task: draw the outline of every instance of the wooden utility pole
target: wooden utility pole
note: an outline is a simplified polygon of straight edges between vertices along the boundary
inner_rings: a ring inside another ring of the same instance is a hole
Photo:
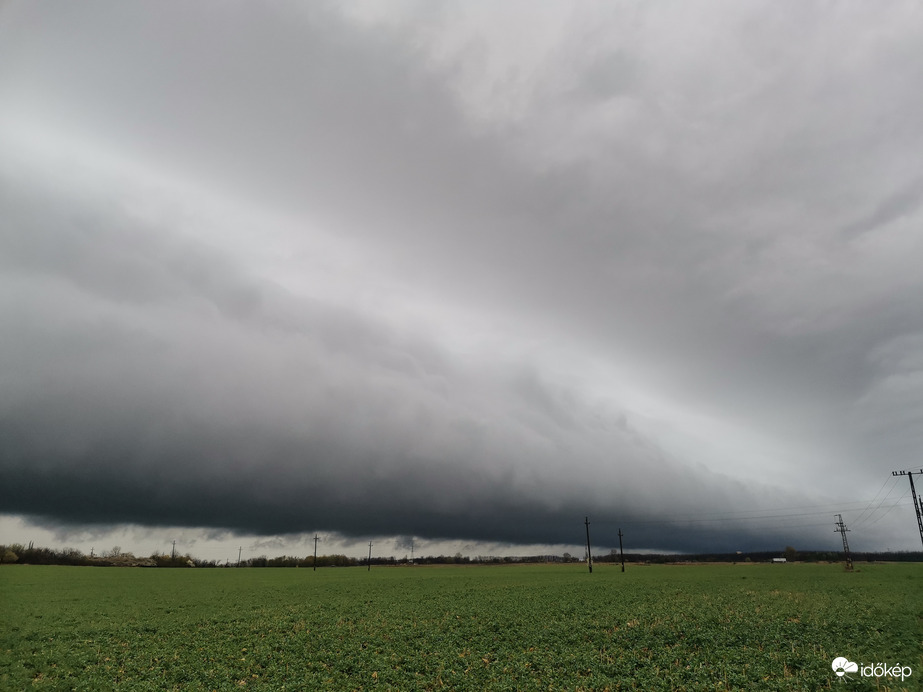
[[[171,560],[175,559],[175,545],[176,541],[174,540],[173,539],[172,543]]]
[[[242,546],[240,546],[239,549],[239,553],[238,557],[237,566],[238,568],[240,565],[242,549]]]
[[[313,566],[313,570],[316,571],[317,551],[318,534],[315,534],[314,541],[314,551]]]
[[[587,558],[589,573],[592,573],[593,570],[592,565],[592,558],[590,542],[589,524],[588,517],[585,517],[586,532],[587,548]]]
[[[623,552],[622,539],[623,535],[620,528],[619,528],[618,532],[620,548],[621,567],[621,571],[624,572],[625,570],[624,554]]]
[[[371,558],[372,546],[373,544],[370,540],[369,546],[368,567],[367,571],[370,571],[371,563]]]

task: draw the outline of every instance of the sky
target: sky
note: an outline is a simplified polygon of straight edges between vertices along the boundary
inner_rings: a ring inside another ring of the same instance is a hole
[[[161,552],[172,545],[213,560],[237,546],[251,554],[309,554],[319,533],[322,552],[405,554],[412,539],[418,553],[527,554],[584,550],[586,516],[599,550],[615,547],[622,528],[628,549],[680,552],[841,548],[834,515],[841,512],[854,550],[920,550],[908,480],[891,471],[920,470],[923,424],[923,7],[919,2],[443,2],[396,0],[392,2],[1,3],[0,25],[0,541]]]

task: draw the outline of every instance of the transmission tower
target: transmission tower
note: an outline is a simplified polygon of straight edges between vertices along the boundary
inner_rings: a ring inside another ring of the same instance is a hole
[[[912,479],[913,473],[912,471],[893,471],[891,476],[902,476],[906,475],[909,479],[913,502],[921,540],[923,543],[923,497],[919,501],[916,494],[913,481]],[[919,469],[916,473],[923,474],[923,469]]]
[[[850,530],[845,527],[843,522],[842,515],[838,514],[837,516],[838,520],[836,523],[837,529],[836,527],[835,532],[841,533],[844,549],[846,565],[846,571],[852,571],[853,567],[846,534]]]

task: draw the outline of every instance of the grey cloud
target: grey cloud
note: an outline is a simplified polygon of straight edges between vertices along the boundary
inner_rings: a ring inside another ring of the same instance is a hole
[[[354,280],[447,308],[410,328],[388,309],[374,316],[339,295],[297,293],[247,261],[244,247],[168,210],[159,222],[126,213],[119,191],[86,193],[64,173],[27,185],[6,165],[0,196],[4,331],[2,411],[4,511],[58,516],[62,521],[169,523],[273,533],[316,529],[529,542],[571,542],[569,523],[591,511],[600,523],[629,516],[661,547],[776,540],[738,527],[704,539],[692,529],[640,523],[701,509],[818,501],[831,457],[850,478],[878,478],[877,450],[888,448],[897,467],[909,463],[920,399],[913,368],[888,353],[908,353],[921,330],[919,248],[908,229],[918,221],[919,127],[920,27],[896,9],[880,15],[881,33],[851,39],[869,18],[853,7],[831,24],[811,9],[739,8],[722,20],[712,5],[696,7],[696,22],[679,23],[669,6],[573,16],[549,46],[496,45],[441,6],[387,25],[354,21],[332,6],[239,6],[220,12],[165,3],[152,10],[84,4],[54,14],[13,4],[0,18],[0,126],[34,127],[155,169],[299,218],[304,236],[267,226],[266,244],[294,254],[315,225],[362,248],[377,276]],[[765,449],[741,460],[736,479],[703,469],[697,452],[676,455],[633,427],[630,403],[597,404],[582,380],[489,353],[463,358],[436,337],[457,309],[492,316],[503,336],[569,345],[568,372],[590,361],[608,360],[677,408],[756,432],[795,459],[817,452],[806,487],[776,487],[760,467]],[[462,49],[439,54],[440,31]]]
[[[545,383],[535,369],[481,364],[482,373],[451,359],[418,337],[403,336],[340,312],[335,319],[312,303],[299,303],[268,285],[256,284],[264,297],[259,312],[244,316],[222,308],[224,292],[213,288],[243,282],[219,252],[207,263],[211,282],[193,281],[171,268],[169,231],[146,235],[147,244],[132,245],[131,219],[112,215],[92,232],[52,214],[58,233],[73,232],[66,272],[55,254],[37,252],[23,273],[23,302],[3,308],[11,334],[4,350],[5,390],[12,396],[2,415],[4,510],[74,522],[182,524],[275,534],[318,528],[352,534],[398,534],[520,542],[563,542],[572,538],[572,517],[593,509],[602,519],[615,502],[619,516],[648,517],[654,507],[635,498],[641,487],[660,496],[659,508],[689,509],[706,496],[727,506],[742,489],[722,477],[698,478],[608,412],[592,406],[570,388]],[[160,287],[140,294],[118,289],[126,265],[137,284]],[[71,281],[56,288],[41,287],[46,271]],[[194,307],[203,300],[219,309],[204,313]],[[157,303],[169,313],[166,319],[147,309]],[[93,272],[83,272],[82,257],[93,257]],[[271,315],[286,313],[289,322],[273,321]]]
[[[879,201],[874,210],[863,219],[853,222],[843,229],[843,234],[849,236],[855,236],[866,232],[873,231],[895,220],[911,215],[918,210],[923,202],[920,181],[916,180],[908,187]]]

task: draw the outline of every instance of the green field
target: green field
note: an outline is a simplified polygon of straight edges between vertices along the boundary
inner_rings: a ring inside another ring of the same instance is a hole
[[[923,564],[862,564],[856,573],[845,573],[841,565],[742,565],[630,566],[623,575],[617,566],[598,565],[591,576],[581,565],[318,569],[144,569],[14,565],[0,567],[0,688],[66,690],[264,690],[365,689],[537,690],[672,689],[709,690],[922,689]],[[840,681],[830,667],[837,655],[856,662],[910,665],[914,673],[906,681],[860,677]]]

